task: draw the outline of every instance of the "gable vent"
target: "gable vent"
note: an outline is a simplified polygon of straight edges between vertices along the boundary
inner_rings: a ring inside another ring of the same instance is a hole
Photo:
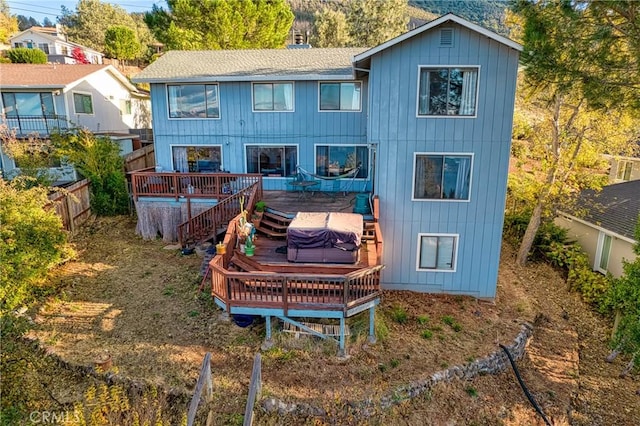
[[[452,47],[453,45],[453,29],[451,28],[445,28],[440,30],[440,46],[443,47]]]

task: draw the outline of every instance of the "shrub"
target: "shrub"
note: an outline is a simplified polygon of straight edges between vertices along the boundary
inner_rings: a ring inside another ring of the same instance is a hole
[[[47,64],[47,55],[42,51],[38,49],[20,48],[15,48],[7,51],[6,54],[12,63],[19,63],[42,64]]]
[[[86,130],[80,130],[74,133],[53,134],[51,139],[59,155],[66,158],[84,176],[91,181],[91,208],[97,215],[108,216],[128,213],[129,204],[123,160],[120,154],[120,149],[118,145],[108,138],[96,136]]]
[[[551,222],[542,222],[539,228],[533,243],[531,250],[530,258],[537,260],[545,259],[548,251],[557,243],[565,243],[567,239],[567,230]],[[517,212],[519,213],[506,214],[503,227],[505,239],[512,245],[517,247],[523,238],[531,216],[530,212]]]
[[[45,189],[35,187],[27,190],[18,189],[23,179],[17,178],[9,184],[0,179],[0,313],[6,313],[30,301],[43,285],[45,277],[50,268],[59,263],[65,256],[70,254],[65,233],[62,228],[61,220],[54,210],[46,208],[50,203]]]

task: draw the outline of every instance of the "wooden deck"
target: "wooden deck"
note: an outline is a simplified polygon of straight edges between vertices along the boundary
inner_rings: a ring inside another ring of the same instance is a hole
[[[360,249],[359,257],[359,261],[354,264],[320,263],[292,263],[287,260],[286,249],[287,244],[286,240],[278,240],[269,238],[265,236],[259,236],[255,242],[255,255],[249,258],[261,265],[262,270],[266,270],[274,272],[288,272],[292,273],[299,272],[325,274],[339,273],[338,274],[351,272],[360,269],[377,265],[376,256],[376,248],[373,241],[364,241]]]

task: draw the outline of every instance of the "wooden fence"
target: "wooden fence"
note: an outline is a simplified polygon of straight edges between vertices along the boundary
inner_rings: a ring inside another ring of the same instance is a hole
[[[54,193],[49,196],[49,198],[58,215],[62,218],[64,229],[73,233],[90,215],[90,201],[89,180],[84,179],[64,188],[64,191]]]
[[[204,398],[206,402],[207,415],[206,426],[212,425],[214,420],[212,403],[213,399],[213,382],[211,368],[211,353],[207,351],[202,363],[201,368],[192,399],[189,405],[187,416],[187,426],[193,426],[196,422],[198,409],[202,400],[202,394],[204,389]],[[245,409],[243,426],[252,426],[254,418],[254,410],[255,404],[260,397],[262,387],[261,364],[261,356],[258,352],[254,359],[247,402]]]
[[[195,390],[194,395],[189,406],[187,417],[187,426],[194,426],[198,407],[201,401],[203,388],[205,388],[205,396],[208,412],[206,424],[208,426],[213,424],[213,416],[211,404],[213,397],[213,384],[211,370],[211,353],[207,352],[203,360],[200,373]]]
[[[125,170],[126,172],[130,172],[144,169],[153,168],[155,165],[155,160],[154,145],[152,144],[136,150],[124,156]]]
[[[254,360],[250,384],[249,393],[244,416],[243,426],[250,426],[253,424],[255,403],[260,397],[262,385],[261,368],[261,357],[260,353],[257,353]]]

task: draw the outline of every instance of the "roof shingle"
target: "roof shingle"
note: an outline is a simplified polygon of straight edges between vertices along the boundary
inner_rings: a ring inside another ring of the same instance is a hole
[[[634,239],[634,232],[640,213],[640,179],[606,186],[600,191],[586,190],[581,193],[578,199],[574,215],[586,221],[623,236]]]
[[[0,86],[4,89],[10,88],[14,89],[19,88],[36,88],[40,87],[53,88],[62,88],[97,71],[107,67],[110,65],[103,65],[85,64],[81,65],[75,64],[0,64]]]
[[[310,48],[308,49],[266,49],[234,50],[184,51],[169,51],[133,78],[134,82],[153,82],[241,81],[301,79],[315,80],[352,79],[352,57],[364,50],[363,48]]]

